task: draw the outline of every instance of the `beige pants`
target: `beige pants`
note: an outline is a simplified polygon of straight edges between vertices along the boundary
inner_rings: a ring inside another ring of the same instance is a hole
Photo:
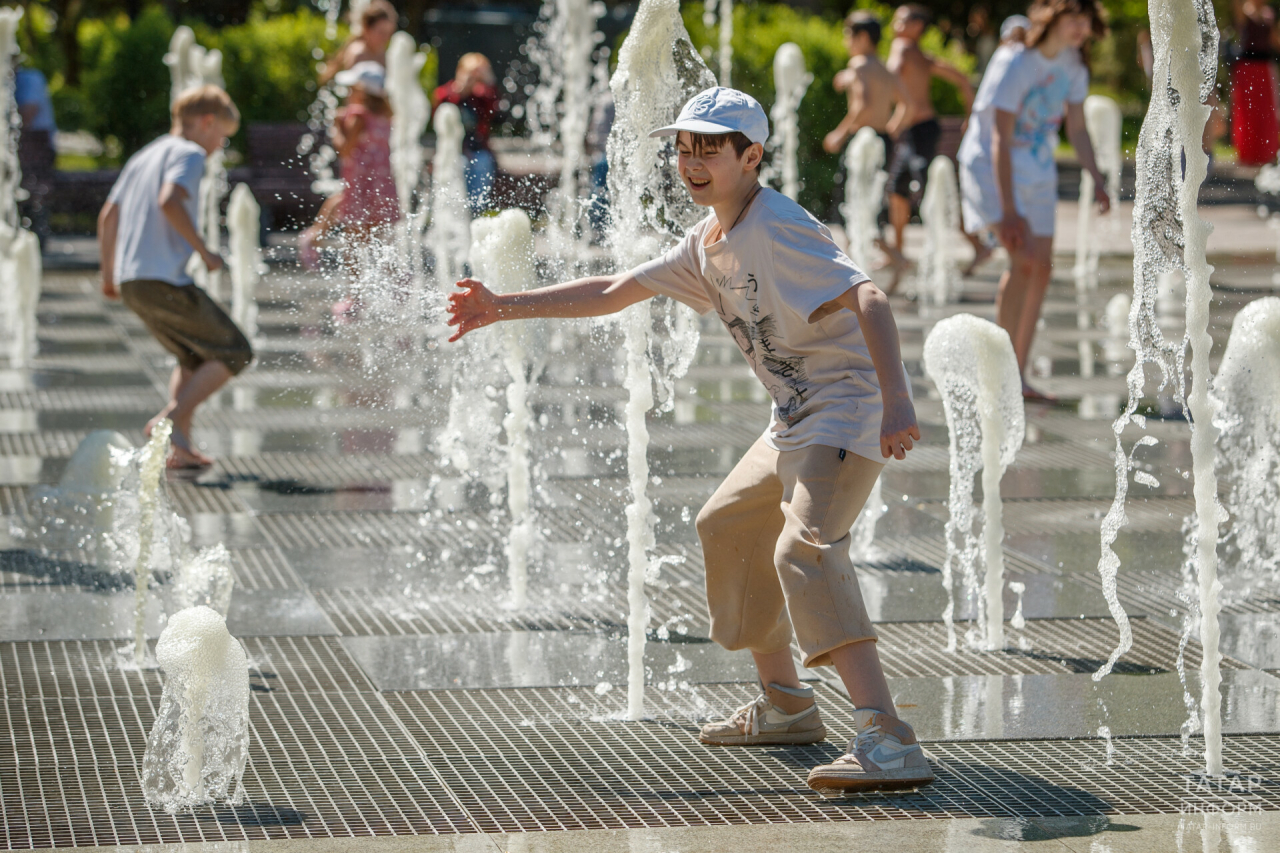
[[[793,451],[777,452],[760,439],[752,446],[699,513],[696,524],[704,553],[712,638],[727,649],[771,653],[789,648],[793,627],[807,667],[830,664],[829,652],[849,643],[876,639],[849,554],[850,531],[884,464],[872,460],[828,446],[815,445]]]

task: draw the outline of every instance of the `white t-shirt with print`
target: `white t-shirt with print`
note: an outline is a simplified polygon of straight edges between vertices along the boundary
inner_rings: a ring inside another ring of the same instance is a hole
[[[990,126],[994,121],[994,110],[1016,113],[1012,146],[1012,162],[1015,181],[1026,184],[1052,183],[1057,179],[1054,152],[1059,142],[1059,131],[1067,105],[1082,103],[1088,94],[1089,74],[1076,49],[1063,48],[1051,60],[1034,47],[1013,52],[1002,67],[988,69],[991,85],[984,77],[979,97],[975,99],[974,112],[986,115],[986,120],[979,120],[979,128],[986,128],[986,140],[973,139],[974,145],[962,145],[959,155],[960,162],[975,165],[980,160],[990,161]]]
[[[177,135],[164,135],[130,157],[107,199],[119,206],[119,223],[115,248],[116,280],[122,282],[147,279],[164,281],[177,286],[191,285],[192,279],[184,269],[194,249],[169,223],[159,205],[159,195],[163,184],[172,183],[187,191],[182,204],[194,224],[197,220],[198,193],[205,162],[205,151],[195,143]]]
[[[769,446],[783,452],[817,444],[840,448],[881,462],[880,439],[883,406],[879,382],[856,315],[842,308],[811,324],[808,319],[817,309],[869,278],[836,246],[828,229],[801,207],[777,191],[762,189],[738,225],[709,246],[705,244],[717,221],[713,213],[690,229],[684,239],[667,253],[636,268],[632,274],[647,288],[678,300],[702,314],[715,309],[773,400],[772,420],[764,435]]]

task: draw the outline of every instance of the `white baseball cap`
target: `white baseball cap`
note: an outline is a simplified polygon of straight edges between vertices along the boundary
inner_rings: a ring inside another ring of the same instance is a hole
[[[333,78],[335,82],[342,86],[349,87],[360,85],[370,94],[381,96],[385,94],[385,69],[381,64],[373,61],[363,61],[355,64],[352,68],[337,73]]]
[[[650,132],[649,137],[675,136],[680,131],[711,134],[742,133],[753,143],[765,143],[769,136],[768,117],[758,101],[743,92],[728,87],[716,87],[701,92],[684,105],[675,123]]]
[[[1031,29],[1031,21],[1024,15],[1016,14],[1010,16],[1003,21],[1000,31],[1000,37],[1002,40],[1008,38],[1014,29],[1019,28],[1026,30]]]

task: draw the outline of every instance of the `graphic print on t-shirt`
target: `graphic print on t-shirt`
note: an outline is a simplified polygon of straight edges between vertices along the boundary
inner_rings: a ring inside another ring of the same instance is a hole
[[[718,313],[734,339],[776,403],[778,416],[789,425],[801,420],[805,415],[804,405],[809,396],[809,380],[804,356],[780,356],[775,341],[784,340],[778,330],[778,325],[772,314],[761,314],[758,298],[758,281],[755,275],[748,273],[744,285],[734,285],[730,276],[716,277],[712,279],[719,297]],[[724,295],[726,290],[741,295],[748,309],[741,314],[727,309]],[[770,378],[766,379],[759,367],[764,368]]]

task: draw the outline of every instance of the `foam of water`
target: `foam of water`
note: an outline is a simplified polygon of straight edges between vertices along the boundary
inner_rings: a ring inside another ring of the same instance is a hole
[[[221,800],[240,805],[246,797],[241,782],[249,752],[249,701],[248,660],[242,645],[228,632],[224,618],[207,606],[194,606],[172,615],[156,646],[156,658],[166,677],[156,720],[148,736],[142,764],[142,785],[147,804],[172,813]]]
[[[671,123],[689,98],[715,85],[715,79],[691,44],[680,16],[679,0],[641,0],[610,84],[617,111],[607,146],[611,216],[608,239],[618,269],[629,269],[663,251],[703,214],[693,203],[675,171],[674,147],[670,138],[649,139],[651,129]],[[644,645],[650,610],[644,588],[647,577],[658,568],[650,562],[656,519],[647,493],[648,477],[646,413],[654,406],[653,382],[656,374],[669,406],[675,378],[687,370],[698,342],[697,319],[688,308],[661,299],[657,305],[666,307],[665,325],[671,333],[662,341],[653,332],[654,307],[645,301],[627,309],[620,320],[624,334],[625,381],[630,395],[626,407],[628,476],[632,499],[627,511],[629,630],[629,670],[628,715],[635,720],[644,716]]]
[[[1097,166],[1106,179],[1106,190],[1113,203],[1118,202],[1123,162],[1121,146],[1122,115],[1115,101],[1103,95],[1089,95],[1083,105],[1086,126],[1095,155]],[[1078,290],[1097,290],[1099,252],[1094,225],[1094,204],[1095,186],[1092,174],[1082,170],[1079,194],[1076,251],[1074,273]]]
[[[845,189],[845,200],[840,210],[844,218],[849,256],[860,269],[871,270],[873,261],[874,239],[878,231],[876,221],[883,197],[887,174],[883,169],[887,155],[883,142],[871,128],[865,126],[856,133],[846,149],[845,158],[847,173]]]
[[[807,71],[804,57],[800,47],[792,42],[786,42],[779,47],[774,56],[773,71],[776,99],[771,111],[774,128],[769,144],[778,161],[770,168],[781,178],[781,192],[793,201],[798,199],[800,188],[798,156],[800,138],[799,129],[799,106],[814,76]]]
[[[503,423],[507,444],[507,498],[511,521],[506,548],[512,607],[523,608],[528,604],[528,559],[537,533],[531,499],[530,429],[534,416],[529,404],[530,387],[544,364],[546,350],[542,325],[529,321],[514,321],[503,324],[503,361],[509,377],[506,393],[507,410]],[[509,209],[496,216],[477,219],[472,226],[473,241],[470,253],[476,276],[496,293],[510,293],[532,288],[536,282],[532,228],[528,215],[519,209]]]
[[[260,241],[261,217],[260,207],[247,184],[241,183],[232,191],[227,212],[227,222],[229,237],[229,264],[231,283],[231,317],[251,341],[257,337],[257,312],[256,289],[265,270]]]
[[[950,237],[960,229],[960,205],[955,167],[949,157],[938,156],[929,164],[927,186],[921,203],[920,214],[925,227],[925,242],[918,266],[917,289],[922,305],[928,302],[935,306],[942,306],[948,303],[959,288],[960,279],[954,254],[950,250]]]
[[[430,118],[430,103],[420,81],[420,74],[427,59],[427,50],[420,50],[412,35],[404,31],[398,31],[391,36],[386,53],[386,90],[393,113],[390,141],[392,170],[402,212],[407,218],[412,209],[414,196],[422,176],[424,155],[421,139]]]
[[[1137,360],[1128,377],[1129,403],[1113,426],[1116,437],[1116,497],[1102,525],[1102,552],[1099,568],[1108,604],[1121,630],[1120,643],[1093,678],[1102,678],[1132,645],[1132,631],[1115,591],[1120,561],[1112,546],[1124,521],[1129,474],[1134,467],[1134,455],[1123,448],[1122,433],[1129,424],[1146,425],[1136,410],[1143,397],[1146,367],[1153,366],[1161,373],[1161,388],[1170,387],[1176,401],[1184,400],[1183,373],[1186,342],[1192,347],[1191,388],[1184,401],[1193,427],[1191,443],[1196,510],[1195,559],[1201,617],[1202,665],[1206,771],[1213,776],[1223,773],[1221,746],[1217,557],[1216,550],[1221,509],[1216,498],[1214,405],[1209,395],[1208,363],[1211,340],[1208,331],[1211,268],[1204,259],[1209,226],[1196,212],[1197,192],[1207,172],[1207,157],[1200,146],[1203,129],[1211,111],[1204,103],[1213,91],[1217,75],[1218,35],[1212,5],[1205,0],[1188,3],[1155,0],[1149,5],[1156,86],[1140,136],[1137,152],[1137,183],[1132,236],[1134,248],[1134,298],[1129,317],[1130,343]],[[1166,342],[1155,314],[1159,274],[1179,267],[1187,275],[1186,336],[1179,345]],[[1157,443],[1152,436],[1143,436],[1136,447]]]
[[[454,282],[462,278],[470,241],[471,216],[464,177],[466,161],[462,151],[464,131],[460,111],[456,105],[442,103],[436,109],[433,121],[436,138],[436,149],[432,162],[433,183],[430,206],[430,224],[426,240],[434,257],[436,282],[442,290],[451,289]]]
[[[965,595],[975,603],[978,616],[976,632],[971,632],[969,643],[991,650],[1003,648],[1003,528],[999,480],[1023,443],[1025,420],[1019,372],[1009,335],[993,323],[964,313],[941,320],[929,333],[924,346],[924,368],[942,395],[950,437],[950,484],[947,553],[943,569],[943,582],[950,599],[943,615],[947,625],[948,648],[955,648],[953,567],[959,563],[964,579]],[[983,543],[981,549],[974,531],[973,489],[975,473],[983,472]],[[985,581],[979,582],[978,567],[985,566]]]

